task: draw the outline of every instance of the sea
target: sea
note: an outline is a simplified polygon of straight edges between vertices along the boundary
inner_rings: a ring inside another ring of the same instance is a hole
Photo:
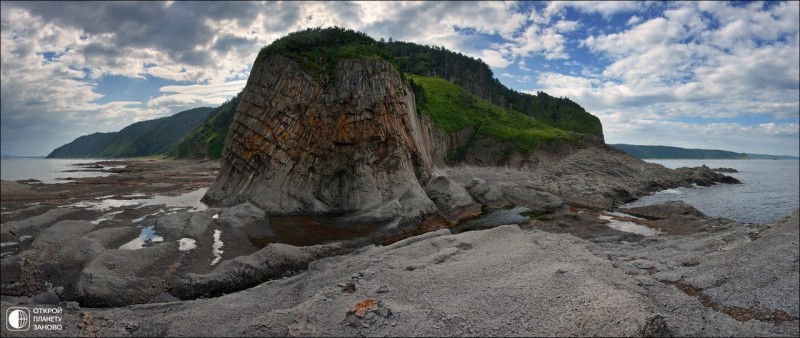
[[[736,169],[739,173],[724,173],[740,180],[743,184],[719,184],[706,187],[696,187],[668,189],[641,198],[622,207],[644,206],[661,202],[679,200],[688,203],[709,216],[727,218],[743,223],[758,224],[771,222],[789,215],[800,206],[800,160],[670,160],[645,160],[653,163],[657,163],[669,168],[707,166],[713,169],[722,167]]]
[[[743,223],[768,223],[789,215],[800,206],[800,161],[794,160],[647,160],[648,162],[657,163],[669,168],[707,166],[714,168],[724,167],[737,169],[739,173],[725,173],[740,180],[744,184],[719,184],[708,187],[696,187],[669,189],[646,196],[623,206],[628,207],[648,205],[671,200],[680,200],[690,204],[705,214],[715,217],[724,217]],[[45,183],[62,183],[69,182],[68,178],[110,175],[108,173],[86,171],[64,172],[71,170],[81,170],[77,165],[95,162],[103,159],[79,159],[13,158],[1,158],[0,179],[5,180],[16,180],[35,179]]]
[[[111,173],[106,173],[94,171],[72,171],[75,170],[86,170],[77,165],[92,163],[100,161],[114,161],[106,159],[51,159],[35,157],[12,157],[12,158],[0,158],[0,179],[10,181],[31,179],[35,179],[47,184],[58,183],[65,183],[70,182],[72,178],[95,177],[111,175]],[[113,168],[113,166],[103,167],[107,169]]]

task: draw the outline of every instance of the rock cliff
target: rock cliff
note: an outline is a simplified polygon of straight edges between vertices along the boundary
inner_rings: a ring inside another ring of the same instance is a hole
[[[270,214],[325,214],[353,216],[365,222],[383,222],[401,217],[415,217],[435,210],[435,204],[426,196],[422,185],[430,178],[432,165],[429,132],[416,112],[413,94],[402,76],[391,63],[375,59],[344,59],[336,64],[332,81],[313,76],[303,70],[293,61],[280,55],[272,55],[255,63],[234,118],[225,145],[220,175],[204,197],[205,202],[219,206],[228,206],[250,201]]]

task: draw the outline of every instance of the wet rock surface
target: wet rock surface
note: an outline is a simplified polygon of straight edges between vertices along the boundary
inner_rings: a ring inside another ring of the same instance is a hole
[[[797,310],[798,212],[791,217],[764,228],[761,239],[750,240],[744,228],[731,227],[727,233],[701,232],[686,236],[665,236],[634,243],[618,242],[592,243],[569,234],[525,229],[512,225],[455,234],[442,230],[411,238],[386,246],[369,246],[355,252],[312,261],[306,271],[241,291],[213,298],[104,309],[82,307],[66,311],[65,320],[75,322],[92,317],[92,332],[98,335],[147,336],[224,335],[403,335],[438,335],[525,336],[562,335],[645,336],[796,335],[800,329]],[[87,325],[69,327],[65,333],[73,335],[84,334]],[[775,260],[775,264],[763,264],[756,256]],[[754,290],[754,294],[738,292],[740,286]]]

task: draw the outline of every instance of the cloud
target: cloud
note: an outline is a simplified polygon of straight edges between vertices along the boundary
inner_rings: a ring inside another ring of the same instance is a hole
[[[626,13],[638,11],[646,7],[648,5],[642,2],[626,1],[573,1],[567,2],[557,1],[553,1],[548,4],[546,11],[549,13],[561,13],[566,7],[570,7],[584,13],[594,13],[599,14],[605,18],[608,19],[615,14],[620,13]]]
[[[771,123],[749,126],[733,123],[693,124],[673,121],[647,120],[629,121],[624,119],[616,120],[608,116],[602,116],[603,122],[616,121],[616,123],[604,123],[604,132],[608,135],[605,140],[609,143],[622,143],[652,145],[665,145],[689,148],[717,149],[738,152],[756,153],[780,155],[797,155],[800,151],[797,140],[800,135],[800,126],[796,123]],[[760,140],[755,143],[751,140]]]
[[[117,130],[134,121],[166,115],[198,105],[216,105],[239,92],[260,48],[285,34],[308,27],[337,25],[362,31],[376,38],[401,40],[445,47],[485,61],[516,90],[544,90],[552,95],[569,97],[602,118],[608,138],[678,139],[678,133],[700,132],[734,144],[736,132],[768,143],[795,135],[800,107],[800,7],[797,2],[735,4],[716,2],[551,2],[544,5],[512,2],[198,2],[82,3],[1,2],[1,19],[2,149],[27,149],[27,153],[42,154],[85,133]],[[159,95],[147,99],[110,101],[99,87],[107,76],[144,79],[159,79]],[[689,118],[721,120],[747,117],[756,123],[696,124],[685,122]],[[34,133],[49,137],[34,145],[23,138]],[[795,138],[788,147],[797,149]]]
[[[160,92],[167,93],[147,101],[147,106],[152,108],[167,109],[174,107],[183,107],[187,108],[201,106],[209,106],[213,107],[218,106],[227,100],[237,95],[246,86],[246,80],[239,80],[222,83],[205,85],[165,86],[160,88]]]

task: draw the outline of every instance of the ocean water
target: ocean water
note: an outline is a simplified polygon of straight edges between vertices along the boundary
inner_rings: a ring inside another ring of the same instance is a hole
[[[715,217],[724,217],[745,223],[767,223],[791,214],[796,208],[800,207],[800,162],[789,160],[648,160],[649,162],[661,164],[669,168],[700,166],[704,164],[712,168],[725,167],[737,169],[739,173],[728,174],[742,181],[741,185],[720,184],[709,187],[680,188],[661,191],[625,205],[625,207],[646,205],[673,200],[681,200],[690,204],[708,215]],[[105,176],[110,173],[84,171],[64,172],[70,170],[81,170],[78,165],[100,161],[100,159],[56,159],[34,158],[1,158],[0,163],[0,180],[13,180],[36,179],[46,183],[65,183],[67,177],[82,177]]]
[[[699,187],[670,189],[646,196],[624,206],[628,207],[648,205],[671,200],[680,200],[690,204],[705,214],[715,217],[723,217],[744,223],[768,223],[789,215],[800,206],[800,161],[792,160],[646,160],[649,162],[661,164],[668,168],[693,167],[705,164],[712,169],[722,167],[738,169],[739,173],[724,173],[740,180],[744,184],[719,184],[708,187]]]
[[[36,179],[44,183],[65,183],[70,181],[64,178],[97,177],[111,175],[107,173],[92,171],[86,171],[64,172],[70,170],[78,170],[85,169],[78,166],[78,164],[84,164],[101,161],[110,161],[105,159],[57,159],[35,158],[2,158],[0,161],[0,179],[12,181],[30,179]],[[112,167],[105,167],[106,170]]]

